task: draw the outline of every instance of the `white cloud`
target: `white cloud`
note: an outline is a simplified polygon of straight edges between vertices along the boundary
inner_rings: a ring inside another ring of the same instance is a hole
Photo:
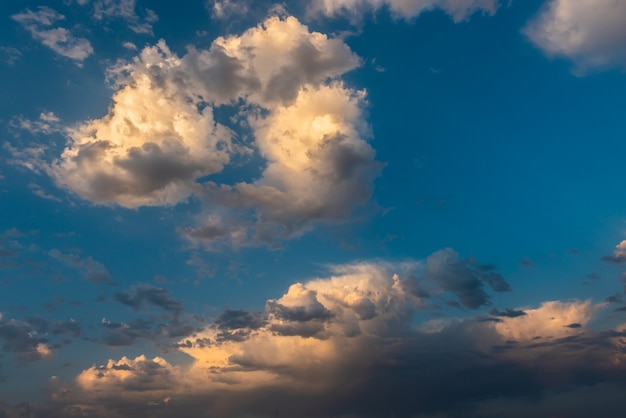
[[[20,116],[13,119],[10,123],[10,127],[21,129],[33,134],[42,134],[47,135],[64,132],[64,129],[60,123],[60,119],[52,112],[41,112],[39,116],[38,120],[30,120]]]
[[[254,207],[256,211],[255,241],[264,242],[271,241],[276,237],[286,238],[299,235],[311,228],[314,221],[334,221],[343,219],[357,207],[367,202],[371,196],[373,180],[381,167],[374,160],[374,151],[362,138],[367,132],[367,127],[362,118],[362,110],[364,93],[345,88],[340,82],[325,86],[304,88],[300,91],[294,103],[275,107],[267,117],[252,118],[251,122],[260,152],[268,163],[259,180],[253,183],[238,183],[234,187],[224,186],[212,191],[214,199],[226,205],[246,207]]]
[[[441,9],[453,18],[455,22],[463,21],[469,18],[473,14],[477,12],[487,13],[492,15],[497,11],[499,0],[314,0],[309,7],[309,12],[313,14],[323,14],[327,16],[346,15],[358,18],[365,13],[387,7],[395,17],[408,19],[416,17],[422,13],[428,11],[435,9]]]
[[[46,6],[40,6],[37,13],[27,9],[23,12],[11,16],[13,20],[19,22],[23,27],[29,31],[32,37],[40,42],[60,55],[73,59],[78,65],[93,53],[93,49],[88,39],[76,37],[67,29],[61,27],[49,28],[59,21],[64,20],[65,16]]]
[[[360,65],[360,60],[342,40],[311,31],[293,17],[270,17],[261,24],[238,35],[217,38],[208,50],[190,49],[183,57],[177,57],[162,40],[155,47],[147,47],[131,62],[121,62],[108,70],[117,87],[109,114],[68,129],[68,144],[61,156],[46,169],[59,185],[97,204],[116,204],[130,208],[149,205],[173,205],[195,194],[209,196],[212,213],[207,216],[210,224],[221,223],[217,229],[208,224],[187,230],[186,234],[192,241],[207,243],[223,238],[236,244],[270,242],[276,239],[297,236],[310,229],[315,221],[339,221],[369,200],[380,164],[374,161],[374,151],[364,139],[370,134],[362,115],[366,92],[351,89],[338,80],[342,74]],[[252,149],[239,143],[231,130],[213,119],[213,106],[229,106],[238,119],[252,131],[255,148],[267,162],[259,179],[232,185],[198,184],[199,179],[221,171],[235,153],[250,154]],[[255,220],[245,218],[253,207]]]
[[[524,32],[529,38],[534,43],[549,56],[558,56],[570,59],[575,63],[577,72],[581,74],[594,70],[600,70],[614,68],[626,69],[626,26],[623,22],[626,18],[626,2],[619,0],[550,0],[536,17],[525,27]]]
[[[115,203],[128,208],[149,205],[171,205],[187,198],[196,188],[195,179],[220,171],[229,160],[230,132],[214,122],[211,108],[198,109],[198,103],[186,90],[177,86],[173,77],[182,63],[162,41],[156,46],[146,48],[133,62],[117,67],[118,73],[125,73],[119,81],[123,84],[113,97],[113,106],[106,116],[77,125],[69,131],[69,143],[60,158],[49,167],[49,172],[58,184],[73,191],[83,198],[99,204]]]
[[[537,308],[524,310],[525,315],[501,318],[501,322],[495,323],[495,328],[504,338],[526,343],[543,339],[556,339],[579,334],[585,331],[588,323],[596,312],[606,305],[603,304],[593,304],[589,301],[575,301],[569,302],[552,301],[543,303]]]

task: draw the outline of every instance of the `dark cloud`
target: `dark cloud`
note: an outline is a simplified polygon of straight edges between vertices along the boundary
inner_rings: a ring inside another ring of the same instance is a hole
[[[145,304],[156,307],[176,315],[181,314],[184,310],[182,302],[171,297],[167,289],[154,286],[147,284],[133,286],[128,290],[115,293],[115,299],[121,303],[131,307],[136,310],[140,308]]]
[[[260,313],[252,313],[248,311],[227,309],[215,320],[215,323],[220,330],[233,330],[246,328],[254,330],[266,325],[266,320],[262,317]]]
[[[506,317],[513,318],[526,315],[526,314],[527,313],[522,310],[517,310],[509,308],[507,308],[503,311],[494,308],[494,309],[490,311],[490,314],[494,316],[501,317]]]
[[[475,309],[490,303],[490,297],[485,290],[485,283],[495,292],[506,292],[512,290],[501,274],[497,273],[494,266],[486,264],[481,264],[472,258],[466,259],[459,259],[458,254],[449,247],[434,253],[427,258],[426,271],[425,276],[435,281],[446,291],[453,293],[466,308]]]
[[[11,352],[21,361],[36,361],[51,358],[52,356],[51,344],[62,345],[69,343],[75,338],[81,337],[82,332],[82,328],[80,324],[74,320],[66,321],[50,321],[40,317],[29,317],[24,320],[14,320],[16,319],[4,320],[0,314],[0,341],[2,341],[2,350],[5,352]],[[63,335],[63,340],[59,343],[55,342]]]

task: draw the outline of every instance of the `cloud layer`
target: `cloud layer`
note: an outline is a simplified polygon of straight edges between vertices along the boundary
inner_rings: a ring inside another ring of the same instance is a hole
[[[56,398],[58,408],[78,411],[89,416],[131,416],[141,410],[156,417],[204,413],[208,416],[272,416],[317,417],[338,415],[372,417],[389,416],[391,407],[396,416],[507,416],[502,403],[530,396],[542,397],[541,404],[524,403],[524,407],[542,417],[541,410],[551,411],[562,395],[596,385],[623,388],[624,355],[621,349],[625,336],[623,326],[613,330],[592,330],[588,324],[605,306],[583,301],[547,302],[535,308],[524,308],[525,314],[501,314],[442,320],[434,319],[415,328],[415,314],[426,307],[427,301],[415,295],[413,281],[428,281],[421,263],[390,264],[378,263],[360,263],[335,267],[331,276],[293,284],[282,297],[268,300],[264,312],[226,311],[201,331],[180,340],[176,346],[194,360],[189,366],[176,365],[160,357],[123,358],[85,369],[76,379],[77,387]],[[458,260],[446,259],[451,269]],[[509,309],[504,312],[523,312]]]

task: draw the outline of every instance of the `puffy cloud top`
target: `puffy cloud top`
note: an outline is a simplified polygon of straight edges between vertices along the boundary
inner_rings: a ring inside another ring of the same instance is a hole
[[[551,0],[545,6],[538,16],[531,21],[524,30],[529,39],[550,56],[561,56],[572,60],[577,66],[576,70],[581,74],[595,69],[626,68],[626,27],[623,22],[626,17],[626,3],[620,0]]]

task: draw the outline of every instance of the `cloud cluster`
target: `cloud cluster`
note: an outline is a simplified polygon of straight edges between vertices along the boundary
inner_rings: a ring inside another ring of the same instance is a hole
[[[370,200],[373,181],[381,168],[374,158],[374,151],[366,141],[370,131],[363,118],[364,92],[351,89],[338,79],[342,74],[360,65],[360,60],[342,40],[311,31],[294,17],[273,17],[239,35],[217,38],[207,50],[190,48],[182,58],[171,52],[164,41],[145,49],[132,62],[120,62],[108,71],[117,88],[108,115],[68,128],[68,144],[61,156],[45,169],[59,185],[96,204],[117,204],[128,208],[177,204],[193,194],[205,196],[209,201],[210,212],[203,225],[184,231],[189,240],[209,245],[217,239],[258,243],[296,236],[311,228],[312,222],[342,220],[357,207]],[[259,178],[233,184],[201,183],[224,169],[235,156],[250,155],[254,150],[266,161]],[[233,120],[215,120],[214,111],[217,107],[229,109],[235,116],[236,125],[229,128]],[[234,134],[241,123],[252,133],[253,144],[244,144]],[[250,209],[254,219],[249,221]]]
[[[423,308],[424,300],[415,295],[409,282],[420,263],[397,264],[361,263],[335,267],[331,276],[293,284],[282,297],[268,300],[264,313],[227,310],[205,329],[179,341],[178,348],[194,360],[190,366],[175,365],[162,358],[126,357],[84,370],[77,378],[77,388],[57,404],[61,409],[79,405],[86,416],[131,416],[140,409],[156,418],[204,412],[209,416],[272,416],[317,417],[338,415],[371,417],[400,416],[480,416],[479,411],[501,411],[502,402],[533,396],[550,396],[554,391],[575,390],[593,385],[614,385],[625,387],[623,345],[626,335],[623,329],[593,331],[587,325],[604,307],[587,301],[547,302],[538,307],[519,310],[495,311],[496,321],[485,321],[479,317],[438,321],[438,326],[414,327],[414,313]]]
[[[388,8],[392,15],[401,18],[410,19],[419,15],[424,12],[439,8],[452,17],[455,22],[460,22],[465,20],[478,11],[494,15],[499,5],[499,0],[314,0],[309,7],[309,12],[315,14],[322,14],[327,16],[346,15],[357,18],[368,12],[377,10],[383,8]]]
[[[60,55],[72,59],[79,65],[89,56],[93,53],[93,49],[90,43],[87,39],[74,36],[69,30],[62,27],[53,27],[60,21],[65,19],[65,16],[46,6],[41,6],[34,12],[29,9],[17,14],[10,16],[13,20],[19,23],[27,30],[28,30],[33,38]]]
[[[37,317],[31,317],[24,320],[8,319],[4,319],[0,312],[0,341],[2,341],[2,348],[3,352],[16,354],[15,355],[19,361],[32,361],[47,360],[53,357],[53,347],[51,344],[57,336],[65,335],[67,343],[67,338],[75,338],[80,336],[82,332],[81,325],[73,320],[65,321],[51,321]],[[56,348],[60,345],[55,344]]]
[[[626,69],[626,28],[623,23],[626,15],[626,4],[620,0],[550,0],[539,14],[528,24],[524,30],[529,39],[545,52],[549,56],[558,56],[568,58],[575,63],[577,72],[582,74],[594,70],[600,70],[614,68]]]

